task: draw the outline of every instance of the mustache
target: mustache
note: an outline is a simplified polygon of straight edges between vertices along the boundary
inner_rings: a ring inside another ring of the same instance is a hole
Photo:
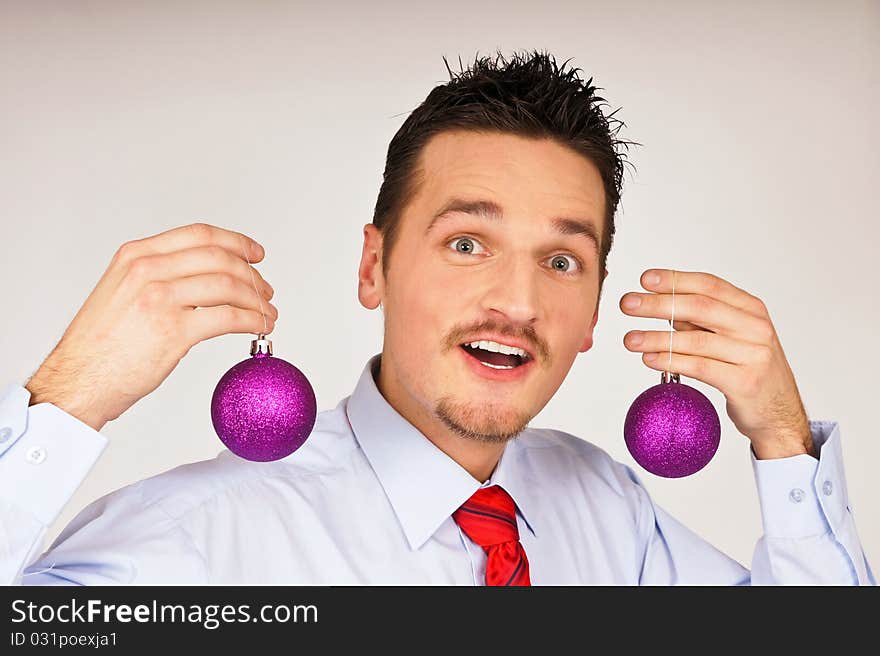
[[[449,342],[450,348],[456,348],[466,340],[469,335],[484,333],[490,333],[524,342],[530,346],[529,350],[536,355],[536,359],[546,360],[547,350],[544,344],[532,330],[517,330],[509,327],[503,328],[490,325],[481,325],[468,330],[459,330],[454,332],[453,339]]]

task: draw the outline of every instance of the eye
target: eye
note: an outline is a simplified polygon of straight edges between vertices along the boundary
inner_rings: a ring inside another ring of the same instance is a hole
[[[461,242],[466,245],[469,244],[479,243],[475,239],[468,237],[457,237],[453,239],[447,244],[451,244],[455,242]],[[468,246],[466,250],[460,250],[457,248],[455,249],[457,253],[468,254],[473,254],[473,246]]]
[[[552,268],[559,271],[564,274],[569,275],[576,275],[582,267],[580,262],[576,257],[569,255],[556,255],[552,260]],[[567,268],[562,270],[560,266],[564,267],[566,265],[564,258],[568,258],[573,261],[578,269],[578,272],[572,272]]]

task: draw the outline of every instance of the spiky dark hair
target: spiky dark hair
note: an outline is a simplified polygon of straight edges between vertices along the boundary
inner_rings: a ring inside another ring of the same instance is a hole
[[[608,103],[595,92],[602,87],[592,86],[593,77],[585,82],[578,74],[581,68],[564,69],[571,59],[558,66],[553,55],[536,51],[515,53],[508,60],[498,51],[495,56],[476,56],[473,65],[466,70],[459,59],[459,72],[452,71],[445,56],[443,60],[451,80],[434,88],[420,105],[410,113],[389,144],[383,179],[374,211],[373,223],[383,235],[382,270],[388,272],[391,252],[399,234],[399,222],[404,208],[415,192],[414,174],[420,152],[431,137],[448,130],[494,131],[532,138],[551,138],[583,155],[596,166],[602,177],[605,194],[605,228],[602,232],[599,275],[600,291],[615,230],[614,219],[620,198],[626,154],[619,148],[640,143],[616,139],[616,135],[625,124],[613,116],[618,110],[605,115],[601,108]]]

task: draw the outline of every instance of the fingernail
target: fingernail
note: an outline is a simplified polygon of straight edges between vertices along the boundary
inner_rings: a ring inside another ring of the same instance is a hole
[[[646,276],[646,283],[650,285],[656,285],[660,283],[660,275],[656,273],[652,273]]]
[[[637,307],[641,304],[641,297],[632,295],[626,297],[623,302],[623,306],[629,309],[633,309]]]
[[[638,346],[644,342],[644,338],[642,333],[635,333],[630,336],[629,342],[633,346]]]
[[[655,353],[649,353],[645,354],[645,360],[649,362],[654,362],[657,358],[657,354]]]
[[[254,243],[254,252],[259,256],[263,256],[265,253],[265,249],[259,243],[255,242]]]

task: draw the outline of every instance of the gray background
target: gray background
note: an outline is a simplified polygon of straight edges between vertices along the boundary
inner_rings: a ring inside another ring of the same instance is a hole
[[[382,313],[361,308],[356,293],[363,224],[370,222],[390,137],[432,87],[449,79],[441,57],[467,62],[496,50],[543,48],[585,70],[626,124],[620,136],[645,144],[631,149],[616,237],[592,351],[580,355],[559,391],[531,425],[560,428],[591,441],[637,470],[657,501],[692,529],[747,566],[762,528],[747,443],[726,416],[724,395],[699,381],[684,379],[712,399],[722,421],[722,442],[714,461],[693,477],[666,481],[637,468],[625,447],[621,428],[631,401],[660,378],[621,344],[625,331],[667,329],[665,321],[627,317],[617,307],[623,293],[640,290],[639,275],[650,266],[714,272],[766,302],[811,418],[839,421],[851,503],[870,562],[880,568],[880,510],[875,477],[880,454],[876,416],[877,327],[880,323],[874,278],[878,237],[876,187],[880,165],[880,133],[877,126],[880,5],[876,2],[505,2],[3,2],[0,20],[0,172],[3,382],[25,382],[55,345],[121,243],[199,220],[248,233],[268,247],[259,269],[275,288],[280,317],[272,337],[276,354],[299,366],[314,384],[320,410],[332,408],[351,391],[368,356],[381,350]],[[111,445],[49,533],[50,540],[86,503],[114,489],[182,463],[209,458],[223,448],[211,426],[209,406],[215,383],[230,366],[248,356],[251,335],[218,337],[197,345],[160,387],[103,430]]]

